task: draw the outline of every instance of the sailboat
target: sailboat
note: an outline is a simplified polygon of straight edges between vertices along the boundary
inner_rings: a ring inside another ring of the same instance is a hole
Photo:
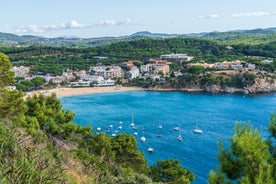
[[[147,141],[146,140],[145,136],[144,135],[144,129],[143,132],[143,136],[139,139],[143,142]]]
[[[162,137],[161,132],[160,134],[160,130],[164,127],[162,125],[158,125],[158,129],[159,129],[157,134],[155,135],[158,137]]]
[[[182,136],[180,134],[180,128],[179,130],[178,139],[177,137],[178,141],[182,141]]]
[[[198,134],[202,134],[204,132],[202,130],[198,128],[198,124],[196,124],[196,128],[194,129],[194,133]]]
[[[130,124],[133,128],[135,126],[134,122],[134,118],[132,113],[132,123]]]

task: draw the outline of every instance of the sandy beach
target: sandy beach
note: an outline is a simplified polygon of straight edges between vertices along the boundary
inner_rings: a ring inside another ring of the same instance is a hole
[[[28,96],[32,96],[30,95],[36,94],[43,93],[41,94],[49,95],[52,93],[56,93],[57,97],[73,96],[78,95],[88,94],[103,93],[118,92],[125,91],[129,91],[144,90],[143,88],[137,87],[130,87],[118,86],[114,86],[112,87],[97,87],[79,88],[59,88],[47,90],[43,90],[32,92],[27,93],[25,97]]]

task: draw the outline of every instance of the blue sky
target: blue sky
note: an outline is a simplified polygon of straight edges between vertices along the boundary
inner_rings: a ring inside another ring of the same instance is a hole
[[[117,36],[129,35],[139,31],[148,31],[156,33],[178,33],[176,34],[207,32],[214,31],[224,31],[240,29],[247,29],[276,27],[276,0],[6,0],[1,3],[1,9],[0,14],[1,18],[0,27],[0,32],[14,33],[20,35],[39,35],[47,37],[55,37],[68,35],[81,37],[85,38],[90,37]]]

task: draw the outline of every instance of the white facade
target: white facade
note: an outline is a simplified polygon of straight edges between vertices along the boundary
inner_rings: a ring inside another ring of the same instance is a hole
[[[99,87],[104,86],[114,86],[115,85],[115,81],[110,79],[106,80],[100,81],[98,82],[98,86],[101,86]]]
[[[12,71],[16,72],[15,73],[15,76],[18,77],[24,77],[24,78],[28,76],[30,71],[30,67],[19,66],[21,67],[14,66],[13,68],[12,66]]]
[[[117,66],[96,66],[98,67],[94,67],[91,69],[95,71],[95,75],[101,76],[105,78],[105,79],[116,78],[122,77],[122,71],[121,67]]]
[[[81,76],[80,79],[83,80],[87,81],[96,82],[102,81],[105,79],[101,76],[89,75],[85,76]]]
[[[271,60],[262,60],[264,61],[260,61],[264,64],[270,64],[274,62]]]
[[[136,67],[132,67],[130,71],[129,71],[131,75],[131,79],[133,79],[139,76],[140,74],[139,69]]]
[[[189,61],[193,59],[193,57],[189,56],[188,56],[185,54],[177,54],[171,53],[173,54],[169,54],[161,55],[160,58],[163,59],[169,59],[182,60]]]

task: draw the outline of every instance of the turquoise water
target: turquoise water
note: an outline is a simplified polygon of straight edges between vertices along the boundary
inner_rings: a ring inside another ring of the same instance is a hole
[[[193,171],[196,177],[195,183],[206,183],[210,170],[217,168],[218,162],[216,158],[218,151],[218,142],[219,138],[223,138],[224,142],[227,143],[227,139],[233,135],[235,123],[237,121],[251,122],[255,128],[258,128],[263,136],[268,136],[267,128],[271,112],[276,109],[276,94],[263,95],[259,96],[227,95],[191,94],[176,92],[159,92],[137,91],[130,91],[126,92],[106,93],[99,94],[75,96],[60,98],[65,109],[70,109],[76,113],[75,122],[81,125],[91,125],[96,133],[96,127],[101,127],[101,131],[105,131],[110,124],[114,126],[106,133],[110,135],[116,131],[131,133],[138,132],[137,139],[139,149],[144,152],[149,165],[153,164],[158,160],[162,160],[172,158],[180,160],[181,165]],[[203,134],[194,134],[193,130],[197,125],[203,130]],[[174,130],[175,127],[180,127],[180,133],[183,138],[182,142],[177,140],[179,132]],[[134,122],[138,129],[134,130],[130,125],[133,116]],[[146,138],[146,142],[141,142],[140,139],[143,133]],[[152,154],[147,151],[150,146],[155,150]],[[159,138],[155,134],[160,134],[163,136]],[[117,129],[121,124],[122,130]],[[158,128],[158,125],[162,125],[162,129]]]

